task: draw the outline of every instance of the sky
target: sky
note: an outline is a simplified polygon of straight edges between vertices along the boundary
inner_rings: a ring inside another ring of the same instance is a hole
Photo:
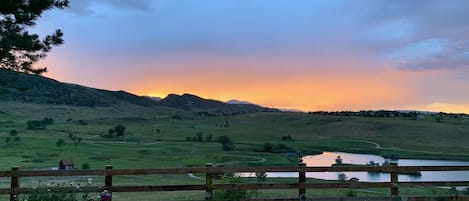
[[[56,47],[40,65],[47,66],[49,71],[45,76],[65,82],[112,90],[123,90],[137,94],[163,97],[171,93],[180,94],[187,93],[224,101],[232,99],[248,101],[270,107],[299,109],[305,111],[382,109],[457,112],[469,113],[469,20],[469,3],[464,0],[433,0],[419,1],[397,0],[236,0],[71,0],[70,8],[46,12],[32,31],[43,35],[48,34],[59,28],[65,33],[63,46]]]

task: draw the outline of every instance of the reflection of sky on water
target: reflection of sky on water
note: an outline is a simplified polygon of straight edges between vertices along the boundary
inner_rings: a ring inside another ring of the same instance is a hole
[[[330,166],[335,163],[335,159],[340,155],[343,163],[354,164],[366,164],[372,161],[382,164],[385,160],[383,157],[375,155],[365,154],[355,154],[340,152],[324,152],[323,154],[303,157],[303,161],[310,167],[317,166]],[[469,181],[469,171],[427,171],[421,172],[422,176],[419,177],[407,175],[399,175],[399,181]],[[397,161],[400,166],[448,166],[469,165],[469,162],[465,161],[454,161],[432,160],[401,159]],[[385,182],[390,182],[390,174],[386,173],[352,172],[344,172],[349,179],[353,177],[359,178],[360,181]],[[336,172],[311,172],[305,174],[309,178],[315,178],[331,180],[336,180],[340,173]],[[280,172],[276,173],[268,173],[268,177],[297,177],[299,173],[283,173]]]

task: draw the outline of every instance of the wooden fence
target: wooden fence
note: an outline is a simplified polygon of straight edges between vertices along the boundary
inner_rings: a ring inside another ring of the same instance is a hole
[[[9,171],[0,171],[0,177],[11,177],[11,184],[10,188],[4,189],[0,189],[0,194],[10,194],[10,201],[18,201],[18,195],[32,190],[32,188],[22,188],[20,184],[20,178],[27,177],[35,177],[50,176],[54,177],[75,176],[105,176],[104,186],[83,187],[83,191],[100,192],[107,190],[110,192],[142,192],[165,191],[205,191],[205,200],[212,200],[213,194],[213,190],[221,190],[236,189],[243,190],[266,189],[298,189],[298,197],[293,199],[278,199],[281,200],[308,200],[305,195],[307,189],[340,188],[375,188],[379,187],[390,188],[390,196],[383,199],[387,199],[399,197],[399,187],[426,187],[449,186],[469,186],[469,177],[466,181],[458,182],[451,181],[425,182],[398,182],[398,176],[399,172],[423,171],[469,171],[469,166],[399,166],[395,163],[392,163],[388,166],[345,166],[323,167],[307,167],[303,162],[296,166],[277,166],[245,167],[214,167],[210,163],[203,167],[177,168],[143,169],[114,169],[109,165],[100,170],[22,170],[18,167],[14,167]],[[189,174],[187,173],[206,174],[205,179],[206,183],[201,185],[162,185],[140,186],[124,186],[114,185],[112,180],[113,176],[122,175],[143,175],[166,174]],[[240,173],[243,172],[294,172],[298,173],[298,181],[293,183],[264,183],[218,184],[213,182],[214,175],[222,173]],[[310,183],[306,182],[306,172],[359,172],[383,172],[390,173],[390,182],[356,182],[348,181],[344,182]],[[469,200],[467,196],[459,196],[458,200]],[[54,187],[60,190],[59,188],[70,189],[66,187]]]

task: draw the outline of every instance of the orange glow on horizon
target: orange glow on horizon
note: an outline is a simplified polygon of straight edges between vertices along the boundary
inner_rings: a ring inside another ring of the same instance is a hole
[[[130,68],[116,69],[113,76],[107,76],[107,69],[97,69],[95,73],[91,75],[88,71],[53,69],[48,76],[71,83],[77,83],[92,87],[113,90],[124,90],[139,95],[153,96],[163,98],[172,93],[177,94],[190,93],[201,97],[223,101],[234,99],[253,103],[268,107],[292,109],[299,109],[304,111],[373,110],[383,109],[396,110],[415,110],[469,113],[469,104],[458,104],[442,101],[433,101],[427,104],[421,104],[428,101],[418,97],[419,85],[423,80],[428,80],[443,73],[434,71],[420,72],[399,70],[395,68],[353,58],[338,55],[336,59],[322,60],[314,60],[259,58],[244,59],[217,57],[218,58],[200,56],[181,59],[176,56],[167,60],[161,59],[152,63],[144,64],[141,71],[135,71]],[[60,66],[60,63],[67,63],[67,60],[56,60],[53,66]]]

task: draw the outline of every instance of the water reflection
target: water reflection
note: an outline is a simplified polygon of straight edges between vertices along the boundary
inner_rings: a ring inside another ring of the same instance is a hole
[[[335,163],[336,158],[340,155],[343,163],[350,164],[366,164],[372,161],[381,164],[386,161],[383,157],[375,155],[365,154],[354,154],[342,152],[325,152],[319,155],[306,156],[301,159],[309,166],[330,166]],[[399,181],[469,181],[469,171],[422,171],[422,176],[403,175],[399,175]],[[395,161],[401,166],[448,166],[469,165],[469,162],[463,161],[426,160],[402,159]],[[360,181],[381,182],[390,182],[390,173],[358,172],[344,172],[348,178],[357,177]],[[308,173],[305,175],[309,178],[315,178],[331,180],[337,180],[339,172],[316,172],[314,173]],[[298,177],[297,173],[267,173],[268,177]]]

